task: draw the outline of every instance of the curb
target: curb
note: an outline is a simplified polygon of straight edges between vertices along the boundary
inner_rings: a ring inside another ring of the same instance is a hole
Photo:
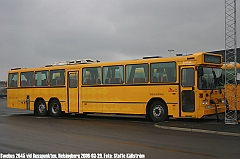
[[[222,135],[231,136],[240,137],[240,133],[238,133],[225,132],[217,131],[208,130],[200,129],[194,129],[188,128],[174,127],[162,126],[155,124],[154,123],[154,127],[155,127],[168,130],[182,131],[191,132],[197,132],[202,133],[215,134]]]

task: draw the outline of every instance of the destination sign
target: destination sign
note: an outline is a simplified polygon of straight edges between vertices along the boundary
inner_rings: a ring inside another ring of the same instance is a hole
[[[204,62],[209,63],[221,64],[221,56],[217,56],[206,54],[204,54]]]

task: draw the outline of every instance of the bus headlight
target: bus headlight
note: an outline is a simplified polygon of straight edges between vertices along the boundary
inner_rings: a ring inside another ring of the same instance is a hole
[[[207,101],[206,99],[205,104],[208,105],[208,100]]]
[[[209,104],[208,100],[203,100],[202,103],[202,105],[208,105]]]
[[[225,103],[225,99],[223,97],[222,99],[222,103]]]

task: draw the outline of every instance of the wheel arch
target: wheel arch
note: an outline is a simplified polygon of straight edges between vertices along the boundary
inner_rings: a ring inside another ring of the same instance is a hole
[[[151,104],[156,101],[162,101],[167,107],[168,109],[167,103],[165,102],[166,101],[159,97],[154,97],[150,99],[147,104],[146,109],[146,118],[149,119],[150,119],[149,113]]]
[[[44,101],[47,107],[46,101],[45,102],[44,98],[40,97],[37,97],[34,102],[34,114],[38,113],[37,112],[36,108],[37,110],[37,103],[41,100],[43,100]],[[46,106],[47,109],[48,111],[48,106],[47,108]]]
[[[49,99],[48,105],[49,107],[49,105],[53,100],[57,100],[60,104],[61,105],[60,101],[57,97],[53,97]]]
[[[60,116],[64,113],[66,112],[63,112],[62,107],[60,100],[56,97],[51,97],[53,98],[50,98],[48,103],[49,111],[51,116],[56,117]],[[52,112],[51,104],[53,101],[57,101],[59,105],[60,109],[60,112],[56,114]]]

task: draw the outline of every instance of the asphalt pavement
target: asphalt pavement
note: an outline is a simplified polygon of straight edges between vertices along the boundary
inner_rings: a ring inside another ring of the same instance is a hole
[[[231,136],[235,136],[240,137],[240,123],[233,125],[234,124],[225,124],[225,114],[219,114],[220,121],[218,121],[216,115],[206,116],[200,119],[185,118],[181,118],[177,119],[171,118],[167,121],[154,124],[154,126],[158,128],[163,129],[178,131],[196,132],[201,133],[215,134]],[[30,111],[24,110],[26,111],[16,109],[12,109],[5,107],[6,108],[1,110],[1,116],[5,116],[5,115],[9,114],[8,110],[11,110],[11,114],[12,114],[33,113]],[[6,103],[6,99],[0,99],[0,102],[4,102],[4,106]],[[238,117],[240,117],[240,113],[238,113]],[[115,118],[119,117],[120,116],[115,116]],[[127,119],[131,120],[131,117]],[[136,117],[133,119],[137,119]]]
[[[207,116],[200,119],[169,119],[168,121],[156,123],[155,126],[156,127],[163,129],[168,129],[178,131],[183,131],[196,132],[214,134],[224,135],[235,136],[239,136],[240,138],[240,124],[238,120],[238,124],[225,124],[225,118],[224,120],[225,115],[223,114],[221,114],[219,115],[220,121],[217,121],[217,120],[216,116],[212,115],[213,116]]]

